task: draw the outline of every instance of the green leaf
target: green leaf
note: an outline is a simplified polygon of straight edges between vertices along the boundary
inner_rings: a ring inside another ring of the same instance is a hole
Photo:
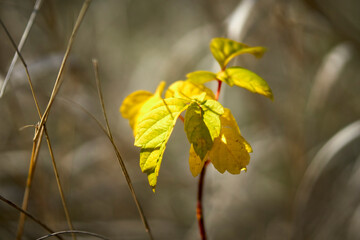
[[[220,65],[221,69],[225,69],[230,60],[237,56],[245,53],[249,53],[254,55],[255,57],[260,58],[264,54],[265,50],[265,48],[261,47],[251,47],[245,44],[228,39],[224,38],[215,38],[211,41],[210,45],[210,49],[214,57],[218,62]]]
[[[193,83],[189,81],[177,81],[170,85],[165,94],[165,98],[180,98],[188,100],[195,99],[197,95],[198,96],[205,92],[206,94],[205,99],[215,99],[215,96],[211,89],[210,89],[206,87],[202,84]]]
[[[208,128],[205,123],[203,117],[204,113],[200,106],[196,102],[192,102],[189,106],[186,112],[185,117],[184,126],[187,137],[189,141],[193,146],[196,153],[202,161],[204,159],[207,153],[211,148],[213,144],[213,141]]]
[[[217,75],[217,79],[218,79],[225,82],[229,85],[231,86],[235,85],[241,87],[242,87],[252,92],[260,94],[265,96],[273,100],[273,96],[272,91],[265,80],[253,72],[249,70],[239,67],[231,67],[229,68],[228,68],[224,71],[219,72]]]
[[[157,183],[157,179],[159,172],[162,160],[163,154],[165,150],[166,146],[166,142],[163,142],[161,146],[156,148],[142,148],[140,152],[140,165],[142,172],[146,173],[148,177],[149,184],[152,188],[155,193],[155,188]]]
[[[187,107],[185,100],[176,98],[169,98],[160,100],[152,106],[149,110],[139,121],[137,128],[137,134],[135,138],[135,146],[146,148],[156,148],[160,146],[163,142],[167,140],[170,135],[178,117]]]
[[[185,76],[189,79],[187,80],[190,81],[194,83],[203,84],[210,81],[215,80],[216,76],[216,74],[212,72],[208,71],[196,71],[188,74]]]
[[[214,166],[219,172],[223,173],[227,171],[232,174],[239,174],[241,170],[246,170],[246,166],[249,164],[250,158],[249,152],[251,151],[251,147],[241,135],[237,123],[230,110],[225,108],[224,114],[220,117],[221,123],[221,132],[218,138],[215,139],[213,146],[207,157],[210,159]]]
[[[169,99],[163,99],[154,104],[147,114],[145,114],[138,124],[137,133],[135,140],[135,145],[141,147],[140,156],[140,167],[142,171],[147,174],[149,183],[154,192],[162,160],[163,154],[165,150],[167,142],[171,134],[177,119],[179,116],[188,106],[185,100],[173,98]]]
[[[211,136],[212,140],[219,136],[221,127],[220,116],[225,113],[224,112],[224,108],[223,107],[218,101],[214,100],[206,100],[202,105],[201,103],[201,107],[203,110],[203,120],[207,127]]]

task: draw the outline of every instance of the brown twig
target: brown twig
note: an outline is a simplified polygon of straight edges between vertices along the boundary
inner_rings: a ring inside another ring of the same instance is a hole
[[[102,92],[99,75],[98,68],[98,61],[95,59],[93,59],[93,63],[94,69],[97,88],[100,102],[102,108],[103,114],[106,124],[106,134],[111,143],[112,144],[120,165],[130,191],[135,203],[146,231],[148,234],[150,239],[153,239],[150,228],[144,213],[135,193],[132,183],[124,162],[116,145],[113,138],[108,121],[103,97]],[[100,125],[101,125],[99,121],[97,121]]]
[[[37,240],[43,240],[51,237],[54,236],[58,237],[58,235],[65,234],[72,234],[72,235],[76,234],[80,234],[94,237],[105,240],[109,240],[109,238],[107,238],[104,236],[94,233],[86,231],[76,230],[66,230],[68,231],[63,231],[55,232],[50,234],[36,239]]]
[[[0,195],[0,200],[6,203],[12,207],[16,209],[21,212],[28,217],[41,226],[50,233],[51,233],[55,232],[49,227],[45,224],[43,223],[38,219],[28,212],[24,210],[11,201]],[[64,239],[59,236],[55,236],[59,239],[62,240]]]
[[[73,230],[73,226],[70,217],[63,192],[54,156],[49,136],[47,132],[45,124],[46,119],[43,124],[36,128],[35,136],[38,136],[39,138],[34,137],[32,153],[30,163],[29,171],[23,200],[22,207],[25,211],[27,209],[30,191],[38,157],[39,150],[41,143],[43,134],[45,133],[49,150],[51,157],[54,171],[60,195],[61,199],[64,209],[67,221],[70,229]],[[0,18],[0,23],[5,31],[17,53],[25,69],[29,84],[39,117],[40,117],[42,121],[45,114],[41,116],[41,113],[35,93],[33,87],[27,65],[19,51],[13,39],[1,19]],[[65,54],[62,65],[60,68],[56,83],[60,78],[67,58],[71,48],[75,33],[79,27],[81,22],[88,7],[90,0],[85,1],[79,15],[78,19],[76,23]],[[23,232],[24,225],[26,216],[24,214],[20,214],[17,234],[16,239],[21,239]],[[52,94],[50,101],[55,98],[56,92],[55,95]],[[75,234],[73,234],[73,239],[76,240]],[[53,93],[55,88],[57,85],[55,82]],[[61,86],[58,84],[58,88]]]
[[[39,125],[41,129],[47,120],[50,110],[57,94],[63,82],[62,77],[67,60],[70,52],[77,32],[85,15],[91,1],[92,0],[85,0],[83,4],[77,19],[68,43],[67,48],[62,61],[56,80],[49,100],[48,104],[42,117]],[[37,139],[39,136],[39,131],[35,134],[34,139]]]

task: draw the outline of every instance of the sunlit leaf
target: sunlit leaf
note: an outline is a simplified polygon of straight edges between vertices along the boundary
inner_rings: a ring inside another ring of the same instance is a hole
[[[124,100],[120,108],[120,111],[123,117],[129,120],[129,123],[133,131],[134,136],[136,136],[136,128],[138,121],[148,110],[153,104],[161,99],[161,95],[165,86],[165,82],[161,82],[157,88],[154,94],[143,90],[137,91],[127,96]]]
[[[141,149],[140,154],[140,165],[142,172],[146,173],[148,177],[148,181],[154,192],[157,183],[157,179],[159,172],[163,155],[164,151],[166,147],[166,142],[164,141],[161,145],[160,147],[154,148],[145,148]]]
[[[189,141],[192,145],[196,154],[201,158],[199,159],[203,159],[207,153],[211,148],[213,144],[213,141],[208,128],[205,123],[203,118],[204,112],[196,102],[192,102],[189,106],[186,112],[185,117],[184,126],[187,137]]]
[[[185,100],[173,98],[168,99],[162,99],[155,103],[140,120],[137,129],[137,134],[135,140],[135,145],[141,147],[140,156],[140,164],[141,170],[147,174],[150,186],[155,190],[156,185],[162,159],[166,146],[168,140],[171,134],[177,119],[183,110],[184,112],[188,106]]]
[[[205,92],[206,94],[205,99],[215,99],[215,96],[211,89],[208,88],[201,84],[193,83],[189,81],[177,81],[172,84],[169,87],[165,93],[165,98],[181,98],[189,100],[190,99],[194,99],[195,96],[199,96]]]
[[[133,130],[135,126],[137,121],[137,116],[141,108],[146,101],[153,96],[153,94],[147,91],[140,90],[135,92],[134,92],[127,96],[124,100],[120,108],[120,111],[123,117],[129,120],[130,125]]]
[[[215,38],[211,41],[210,45],[210,49],[214,57],[218,62],[220,65],[221,69],[225,69],[226,65],[228,64],[230,60],[237,56],[241,54],[248,53],[252,54],[256,57],[261,58],[264,52],[265,52],[265,48],[261,47],[251,47],[242,43],[234,41],[229,39],[223,38]]]
[[[224,108],[223,107],[218,101],[214,100],[207,100],[200,106],[203,110],[203,120],[207,127],[211,136],[212,140],[219,136],[221,127],[220,116],[225,113],[224,112]]]
[[[170,135],[178,117],[187,107],[185,100],[176,98],[169,98],[160,100],[152,106],[147,111],[142,117],[139,121],[137,128],[137,134],[135,138],[135,146],[146,148],[155,148],[161,146],[163,141],[167,140]]]
[[[193,176],[195,177],[200,174],[201,171],[203,167],[205,162],[206,162],[206,156],[202,161],[200,158],[195,152],[193,146],[191,145],[189,153],[189,164],[190,170]]]
[[[241,170],[246,170],[246,166],[248,165],[250,158],[248,151],[252,149],[250,146],[241,135],[236,121],[230,111],[230,110],[225,108],[224,114],[220,117],[221,123],[221,132],[218,138],[215,139],[213,146],[207,157],[210,159],[214,166],[219,172],[223,173],[226,171],[233,174],[239,174]]]
[[[213,80],[216,78],[216,74],[212,72],[208,71],[195,71],[197,72],[192,72],[186,75],[186,76],[188,79],[188,81],[190,81],[194,83],[202,84]]]
[[[249,70],[239,67],[230,67],[225,70],[218,73],[217,76],[218,79],[225,82],[229,85],[231,86],[235,85],[241,87],[242,87],[252,92],[260,94],[265,96],[273,100],[273,96],[272,91],[265,80],[253,72]]]

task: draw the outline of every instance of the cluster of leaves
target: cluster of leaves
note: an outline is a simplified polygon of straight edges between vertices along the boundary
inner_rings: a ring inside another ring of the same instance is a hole
[[[211,52],[220,65],[221,71],[217,73],[206,71],[198,71],[187,74],[187,80],[173,82],[165,92],[165,98],[161,97],[166,84],[162,81],[154,94],[141,90],[133,93],[126,97],[120,108],[121,115],[128,120],[135,136],[135,146],[140,147],[140,165],[142,172],[147,174],[150,186],[155,190],[160,167],[167,142],[178,118],[183,119],[185,132],[190,143],[189,163],[191,172],[194,177],[200,173],[206,161],[209,160],[220,173],[227,171],[233,174],[239,174],[241,170],[245,171],[250,159],[249,153],[253,151],[250,145],[242,136],[235,119],[229,109],[223,107],[217,100],[212,90],[206,87],[204,83],[214,80],[226,83],[231,86],[235,85],[273,99],[272,91],[264,80],[256,74],[246,69],[239,67],[227,67],[229,61],[240,54],[249,53],[260,58],[266,50],[262,47],[250,47],[244,44],[223,38],[214,38],[210,44]],[[186,110],[184,119],[180,114]]]

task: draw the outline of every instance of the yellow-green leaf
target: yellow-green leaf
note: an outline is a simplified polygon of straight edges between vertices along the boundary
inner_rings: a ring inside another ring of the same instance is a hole
[[[206,162],[206,156],[202,161],[200,158],[195,152],[193,146],[194,145],[191,145],[189,153],[189,164],[190,170],[193,176],[195,177],[200,174],[201,171],[203,167],[205,162]]]
[[[137,121],[137,116],[141,108],[146,101],[153,96],[153,94],[147,91],[141,90],[134,92],[127,96],[124,100],[120,108],[120,111],[123,117],[129,120],[130,125],[133,130],[135,126]]]
[[[215,80],[216,76],[216,74],[212,72],[208,71],[196,71],[188,74],[185,76],[189,79],[187,80],[190,81],[194,83],[202,84],[210,81]]]
[[[154,192],[162,160],[163,154],[165,150],[167,142],[171,134],[177,119],[182,112],[188,107],[185,100],[173,98],[168,99],[162,99],[152,106],[139,122],[137,130],[137,134],[135,140],[135,145],[141,147],[140,156],[140,167],[142,171],[147,174],[149,183]]]
[[[225,113],[224,112],[224,108],[223,107],[218,101],[214,100],[207,100],[201,104],[201,108],[203,109],[203,120],[207,127],[211,136],[212,140],[219,136],[221,127],[220,116]]]
[[[156,148],[160,146],[163,142],[167,140],[170,135],[178,117],[187,107],[185,100],[176,98],[170,98],[168,99],[162,99],[156,102],[139,121],[136,131],[135,142],[135,146],[146,148]]]
[[[160,147],[154,148],[145,148],[141,149],[140,154],[140,165],[142,172],[146,173],[148,177],[148,181],[154,192],[155,192],[155,188],[157,183],[157,179],[159,172],[163,155],[164,151],[166,147],[166,142],[164,141]]]
[[[224,38],[215,38],[211,41],[210,45],[210,49],[214,57],[218,62],[220,65],[221,69],[225,69],[230,60],[237,56],[241,54],[248,53],[252,54],[256,57],[258,58],[262,57],[263,53],[265,52],[265,48],[261,47],[251,47],[245,44],[228,39]]]
[[[208,158],[210,159],[214,166],[219,172],[223,173],[227,171],[232,174],[239,174],[241,170],[246,170],[246,166],[248,165],[250,158],[248,151],[252,149],[250,146],[241,135],[237,124],[230,110],[225,108],[224,114],[220,117],[221,123],[221,132],[218,138],[215,139],[213,146],[211,150],[208,154]]]
[[[253,72],[249,70],[239,67],[230,67],[225,70],[218,73],[217,76],[218,79],[225,82],[229,85],[231,86],[235,85],[241,87],[242,87],[252,92],[260,94],[265,96],[273,100],[273,96],[272,91],[265,80]]]
[[[208,151],[210,150],[213,144],[213,141],[208,128],[205,123],[203,117],[204,113],[200,106],[195,101],[189,105],[185,115],[184,126],[187,137],[189,141],[192,145],[197,155],[203,160]]]
[[[161,95],[165,86],[165,82],[161,82],[157,88],[155,94],[143,90],[137,91],[127,96],[124,100],[120,108],[120,111],[123,117],[129,120],[129,123],[133,131],[134,136],[136,136],[136,128],[138,121],[152,106],[156,102],[161,99]]]
[[[189,81],[177,81],[172,84],[169,87],[165,93],[165,98],[180,98],[190,100],[190,99],[194,99],[195,97],[200,95],[205,92],[206,94],[205,99],[215,99],[215,96],[211,89],[210,89],[206,87],[202,84],[193,83]]]

